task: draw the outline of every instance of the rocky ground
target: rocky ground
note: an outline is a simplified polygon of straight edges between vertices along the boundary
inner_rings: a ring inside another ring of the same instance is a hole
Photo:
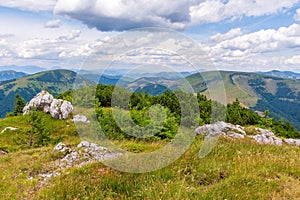
[[[294,145],[300,147],[300,139],[283,139],[275,136],[275,135],[272,131],[260,128],[254,128],[254,134],[250,135],[246,133],[245,129],[246,128],[239,125],[234,125],[227,123],[221,121],[214,124],[211,124],[198,127],[195,131],[196,136],[197,135],[206,135],[206,137],[215,137],[221,135],[236,138],[243,139],[247,137],[250,138],[254,139],[257,143],[261,144],[265,144],[276,145],[280,146],[284,143],[288,145]]]

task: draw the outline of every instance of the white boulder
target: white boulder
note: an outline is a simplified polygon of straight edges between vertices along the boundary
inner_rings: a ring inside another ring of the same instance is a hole
[[[34,98],[30,100],[24,108],[23,110],[23,114],[25,115],[30,113],[31,108],[35,108],[46,113],[50,113],[53,118],[60,119],[67,119],[69,115],[73,110],[73,106],[70,102],[59,99],[55,99],[51,94],[45,91],[41,91],[43,92],[38,93]]]

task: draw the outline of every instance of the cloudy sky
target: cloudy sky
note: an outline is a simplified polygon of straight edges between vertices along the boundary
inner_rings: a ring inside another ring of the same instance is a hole
[[[34,65],[46,68],[50,68],[54,66],[60,66],[66,68],[79,68],[85,63],[88,56],[94,53],[95,49],[100,50],[106,57],[108,61],[112,59],[112,47],[121,51],[128,50],[128,46],[143,47],[146,41],[151,44],[158,43],[159,48],[168,43],[170,49],[170,36],[173,44],[181,45],[181,50],[186,46],[186,55],[197,56],[197,51],[191,50],[189,45],[182,41],[182,37],[186,37],[188,42],[192,41],[201,47],[201,54],[204,52],[216,68],[228,70],[251,71],[266,71],[274,69],[295,71],[300,72],[300,0],[183,0],[46,0],[40,1],[28,0],[0,0],[0,65]],[[180,62],[179,51],[174,50],[175,54],[171,55],[163,51],[155,51],[151,49],[145,57],[145,52],[139,51],[128,53],[123,60],[127,61],[123,66],[128,67],[131,61],[137,65],[153,64],[162,65],[168,60],[168,64],[174,66]],[[146,27],[155,27],[173,31],[181,37],[166,35],[164,31],[150,31],[139,35],[138,31],[133,33],[141,38],[128,36],[128,31]],[[126,46],[124,41],[120,43],[120,38],[126,39]],[[119,36],[118,40],[112,39]]]

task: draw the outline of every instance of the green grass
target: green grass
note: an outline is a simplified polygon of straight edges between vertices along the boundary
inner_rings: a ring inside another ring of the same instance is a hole
[[[82,168],[72,169],[69,174],[51,180],[51,187],[43,189],[36,199],[295,199],[300,198],[300,163],[297,161],[300,154],[300,149],[296,147],[282,146],[284,147],[258,145],[250,141],[226,139],[222,138],[219,142],[218,146],[208,156],[203,159],[199,159],[197,155],[202,142],[202,138],[198,138],[191,147],[181,158],[171,165],[158,171],[144,174],[132,174],[119,172],[109,168],[99,163],[90,165]],[[158,144],[149,143],[150,146]]]
[[[300,199],[300,164],[299,160],[300,148],[284,145],[280,147],[269,145],[260,145],[249,139],[242,140],[227,138],[220,138],[217,145],[209,155],[201,160],[198,156],[204,137],[197,137],[187,152],[171,165],[158,171],[140,174],[123,173],[107,167],[100,163],[95,163],[79,168],[70,168],[61,176],[50,179],[46,184],[41,185],[39,174],[47,173],[54,169],[53,164],[64,155],[53,152],[54,143],[47,147],[24,149],[9,140],[18,136],[18,131],[0,135],[0,145],[9,146],[10,154],[0,156],[0,199],[125,199]],[[62,141],[75,146],[80,140],[75,133],[75,126],[69,121],[60,121],[45,117],[47,121],[53,128],[53,137],[60,136]],[[112,141],[125,150],[137,153],[154,151],[164,146],[167,141],[157,141],[127,140]],[[11,126],[23,129],[27,127],[21,116],[0,120],[0,131],[7,126]]]

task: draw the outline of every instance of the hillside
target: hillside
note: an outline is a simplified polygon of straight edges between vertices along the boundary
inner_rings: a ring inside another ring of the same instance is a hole
[[[300,80],[285,79],[271,76],[261,75],[255,73],[231,72],[221,71],[220,73],[221,77],[217,76],[215,72],[204,72],[202,75],[198,74],[191,75],[186,78],[191,84],[196,92],[200,92],[210,97],[209,92],[216,94],[221,93],[222,85],[223,83],[225,87],[227,103],[233,102],[237,97],[241,103],[255,111],[265,112],[265,110],[269,110],[272,118],[273,117],[278,120],[283,118],[289,121],[300,131]],[[206,78],[205,82],[202,76]],[[210,88],[210,91],[207,89]]]
[[[18,94],[25,99],[26,102],[35,96],[39,91],[46,90],[50,92],[54,95],[57,95],[73,88],[73,84],[76,78],[78,83],[86,84],[90,84],[91,82],[77,75],[75,72],[67,70],[55,70],[51,71],[42,72],[32,75],[21,78],[15,80],[7,81],[0,83],[0,117],[5,117],[5,114],[12,111],[14,107],[14,103],[15,95]]]
[[[17,72],[12,70],[9,70],[5,71],[0,71],[0,82],[19,78],[26,76],[26,74],[21,72]]]
[[[273,71],[265,72],[257,72],[258,74],[262,74],[264,75],[277,77],[281,78],[292,79],[300,79],[300,74],[298,73],[293,72],[289,71],[285,71],[271,70]]]

